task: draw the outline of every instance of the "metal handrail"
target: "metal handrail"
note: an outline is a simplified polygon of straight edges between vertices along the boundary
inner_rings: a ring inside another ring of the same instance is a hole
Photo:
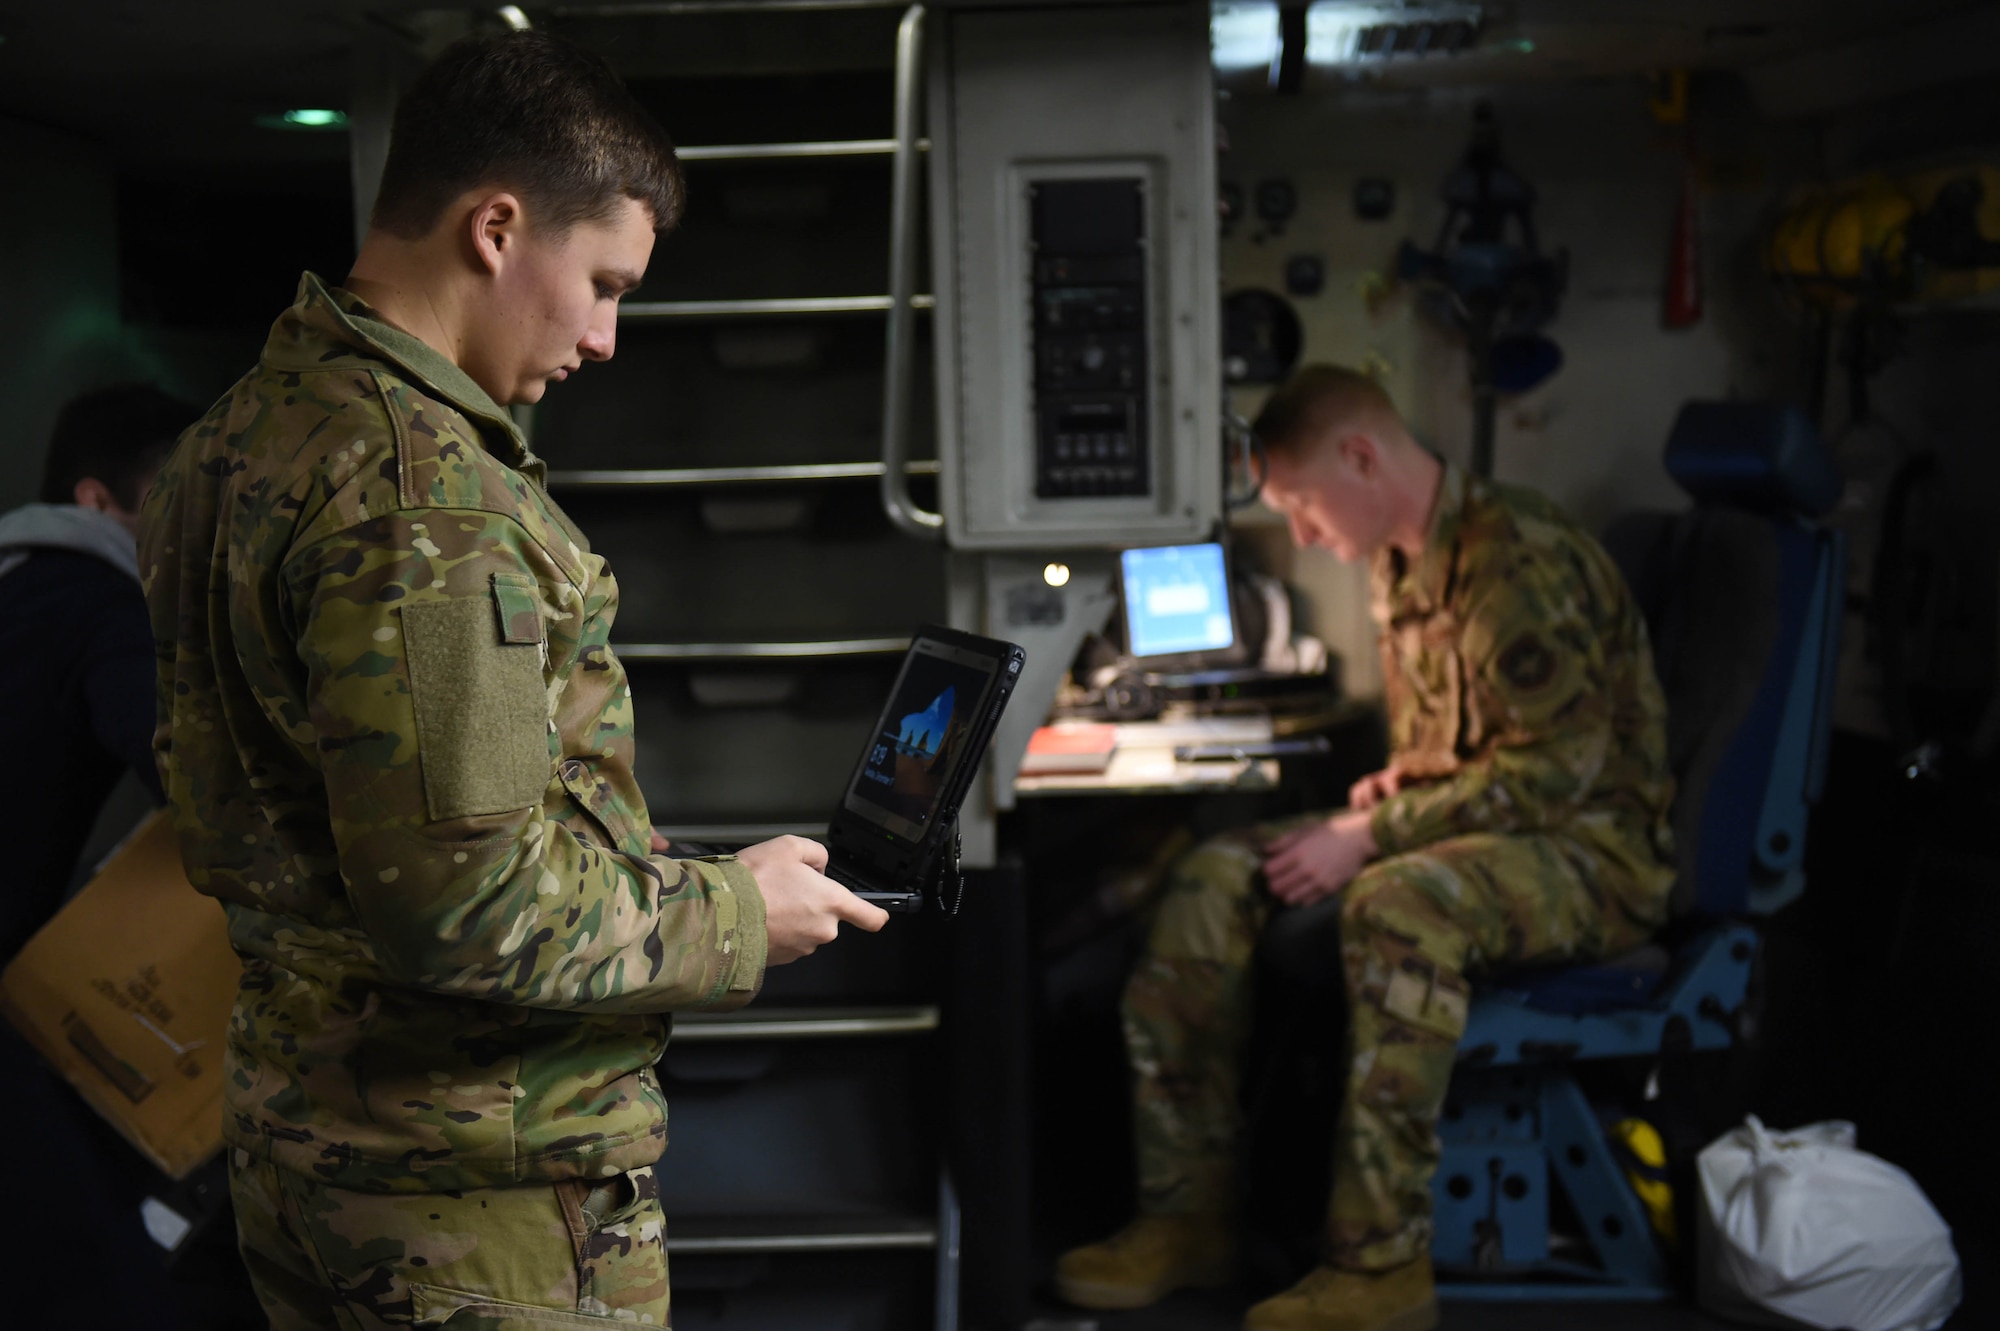
[[[885,337],[882,500],[887,517],[900,529],[915,536],[937,537],[943,534],[943,514],[920,508],[911,497],[905,466],[908,458],[911,405],[910,386],[914,348],[912,317],[916,307],[916,238],[915,233],[918,93],[922,65],[924,8],[920,2],[907,8],[898,29],[896,62],[894,124],[896,148],[892,171],[890,270],[890,300]]]
[[[858,1038],[924,1034],[940,1028],[940,1010],[934,1004],[903,1007],[813,1009],[809,1008],[778,1008],[715,1016],[686,1014],[677,1017],[672,1038],[676,1047],[692,1042]]]
[[[696,488],[713,486],[825,482],[879,478],[885,469],[881,462],[857,462],[750,466],[650,469],[573,469],[549,471],[545,482],[550,489]],[[940,466],[934,459],[907,462],[905,471],[912,476],[937,476]]]
[[[831,11],[895,7],[901,0],[635,0],[635,3],[559,5],[551,11],[554,16],[566,18],[585,17],[609,18],[669,16],[714,13],[792,11]]]
[[[876,156],[893,156],[897,146],[895,138],[719,145],[683,146],[676,149],[676,155],[682,162],[826,158]],[[928,139],[918,139],[915,146],[918,152],[928,152],[931,146]]]
[[[930,1250],[938,1245],[937,1229],[929,1220],[913,1218],[903,1221],[842,1217],[818,1232],[776,1232],[700,1233],[700,1221],[682,1221],[666,1235],[666,1247],[674,1256],[812,1253],[888,1250]],[[798,1230],[806,1228],[797,1219],[772,1221],[773,1229]],[[749,1226],[736,1226],[746,1232]]]
[[[817,660],[826,658],[889,655],[907,651],[911,641],[907,636],[813,641],[614,643],[611,650],[622,661],[648,660],[659,661]]]
[[[656,320],[799,315],[889,313],[893,316],[898,303],[894,294],[884,295],[646,302],[622,303],[619,312],[620,320]],[[930,310],[935,299],[926,293],[909,297],[907,304],[911,310]]]

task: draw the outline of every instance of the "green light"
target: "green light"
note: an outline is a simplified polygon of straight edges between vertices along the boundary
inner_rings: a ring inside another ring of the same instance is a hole
[[[1514,49],[1521,54],[1532,54],[1536,48],[1535,44],[1532,40],[1522,39],[1514,43]]]
[[[258,127],[271,130],[315,132],[344,131],[349,127],[349,117],[344,111],[324,108],[289,109],[279,114],[256,115],[254,122]]]

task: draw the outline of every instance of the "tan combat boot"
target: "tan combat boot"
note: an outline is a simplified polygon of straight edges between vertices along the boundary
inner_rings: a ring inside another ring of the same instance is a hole
[[[1431,1262],[1427,1254],[1412,1263],[1378,1272],[1349,1271],[1321,1265],[1288,1291],[1251,1307],[1245,1316],[1244,1331],[1431,1331],[1439,1323]]]
[[[1233,1228],[1217,1217],[1206,1215],[1141,1216],[1104,1241],[1071,1250],[1057,1261],[1055,1286],[1060,1297],[1077,1306],[1101,1310],[1133,1309],[1148,1306],[1178,1288],[1209,1288],[1228,1283],[1235,1275],[1237,1243]]]

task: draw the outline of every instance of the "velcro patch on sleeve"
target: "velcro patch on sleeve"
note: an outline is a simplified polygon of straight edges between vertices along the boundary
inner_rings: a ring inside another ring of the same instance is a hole
[[[496,631],[496,605],[503,627],[508,618],[496,578],[494,598],[476,597],[410,603],[401,612],[427,811],[433,821],[515,811],[540,804],[551,778],[539,613],[529,604],[537,630],[529,641],[505,640],[506,628]]]

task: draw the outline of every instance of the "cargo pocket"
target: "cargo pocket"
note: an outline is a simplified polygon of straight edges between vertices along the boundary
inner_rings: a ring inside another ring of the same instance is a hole
[[[1421,957],[1405,956],[1396,965],[1386,986],[1380,1007],[1383,1012],[1424,1033],[1454,1042],[1463,1034],[1468,1020],[1469,988],[1459,976]]]
[[[403,633],[428,813],[432,821],[509,812],[540,804],[550,776],[547,705],[543,671],[543,629],[532,578],[517,574],[495,574],[491,596],[411,603],[402,609]]]
[[[629,1318],[656,1311],[664,1317],[668,1307],[667,1253],[665,1247],[665,1222],[653,1166],[641,1166],[592,1186],[580,1179],[558,1184],[558,1199],[571,1234],[576,1258],[580,1306]]]
[[[406,1286],[412,1302],[412,1326],[449,1326],[455,1331],[518,1331],[525,1328],[556,1327],[597,1328],[640,1325],[635,1321],[566,1310],[542,1308],[439,1287],[411,1283]]]

